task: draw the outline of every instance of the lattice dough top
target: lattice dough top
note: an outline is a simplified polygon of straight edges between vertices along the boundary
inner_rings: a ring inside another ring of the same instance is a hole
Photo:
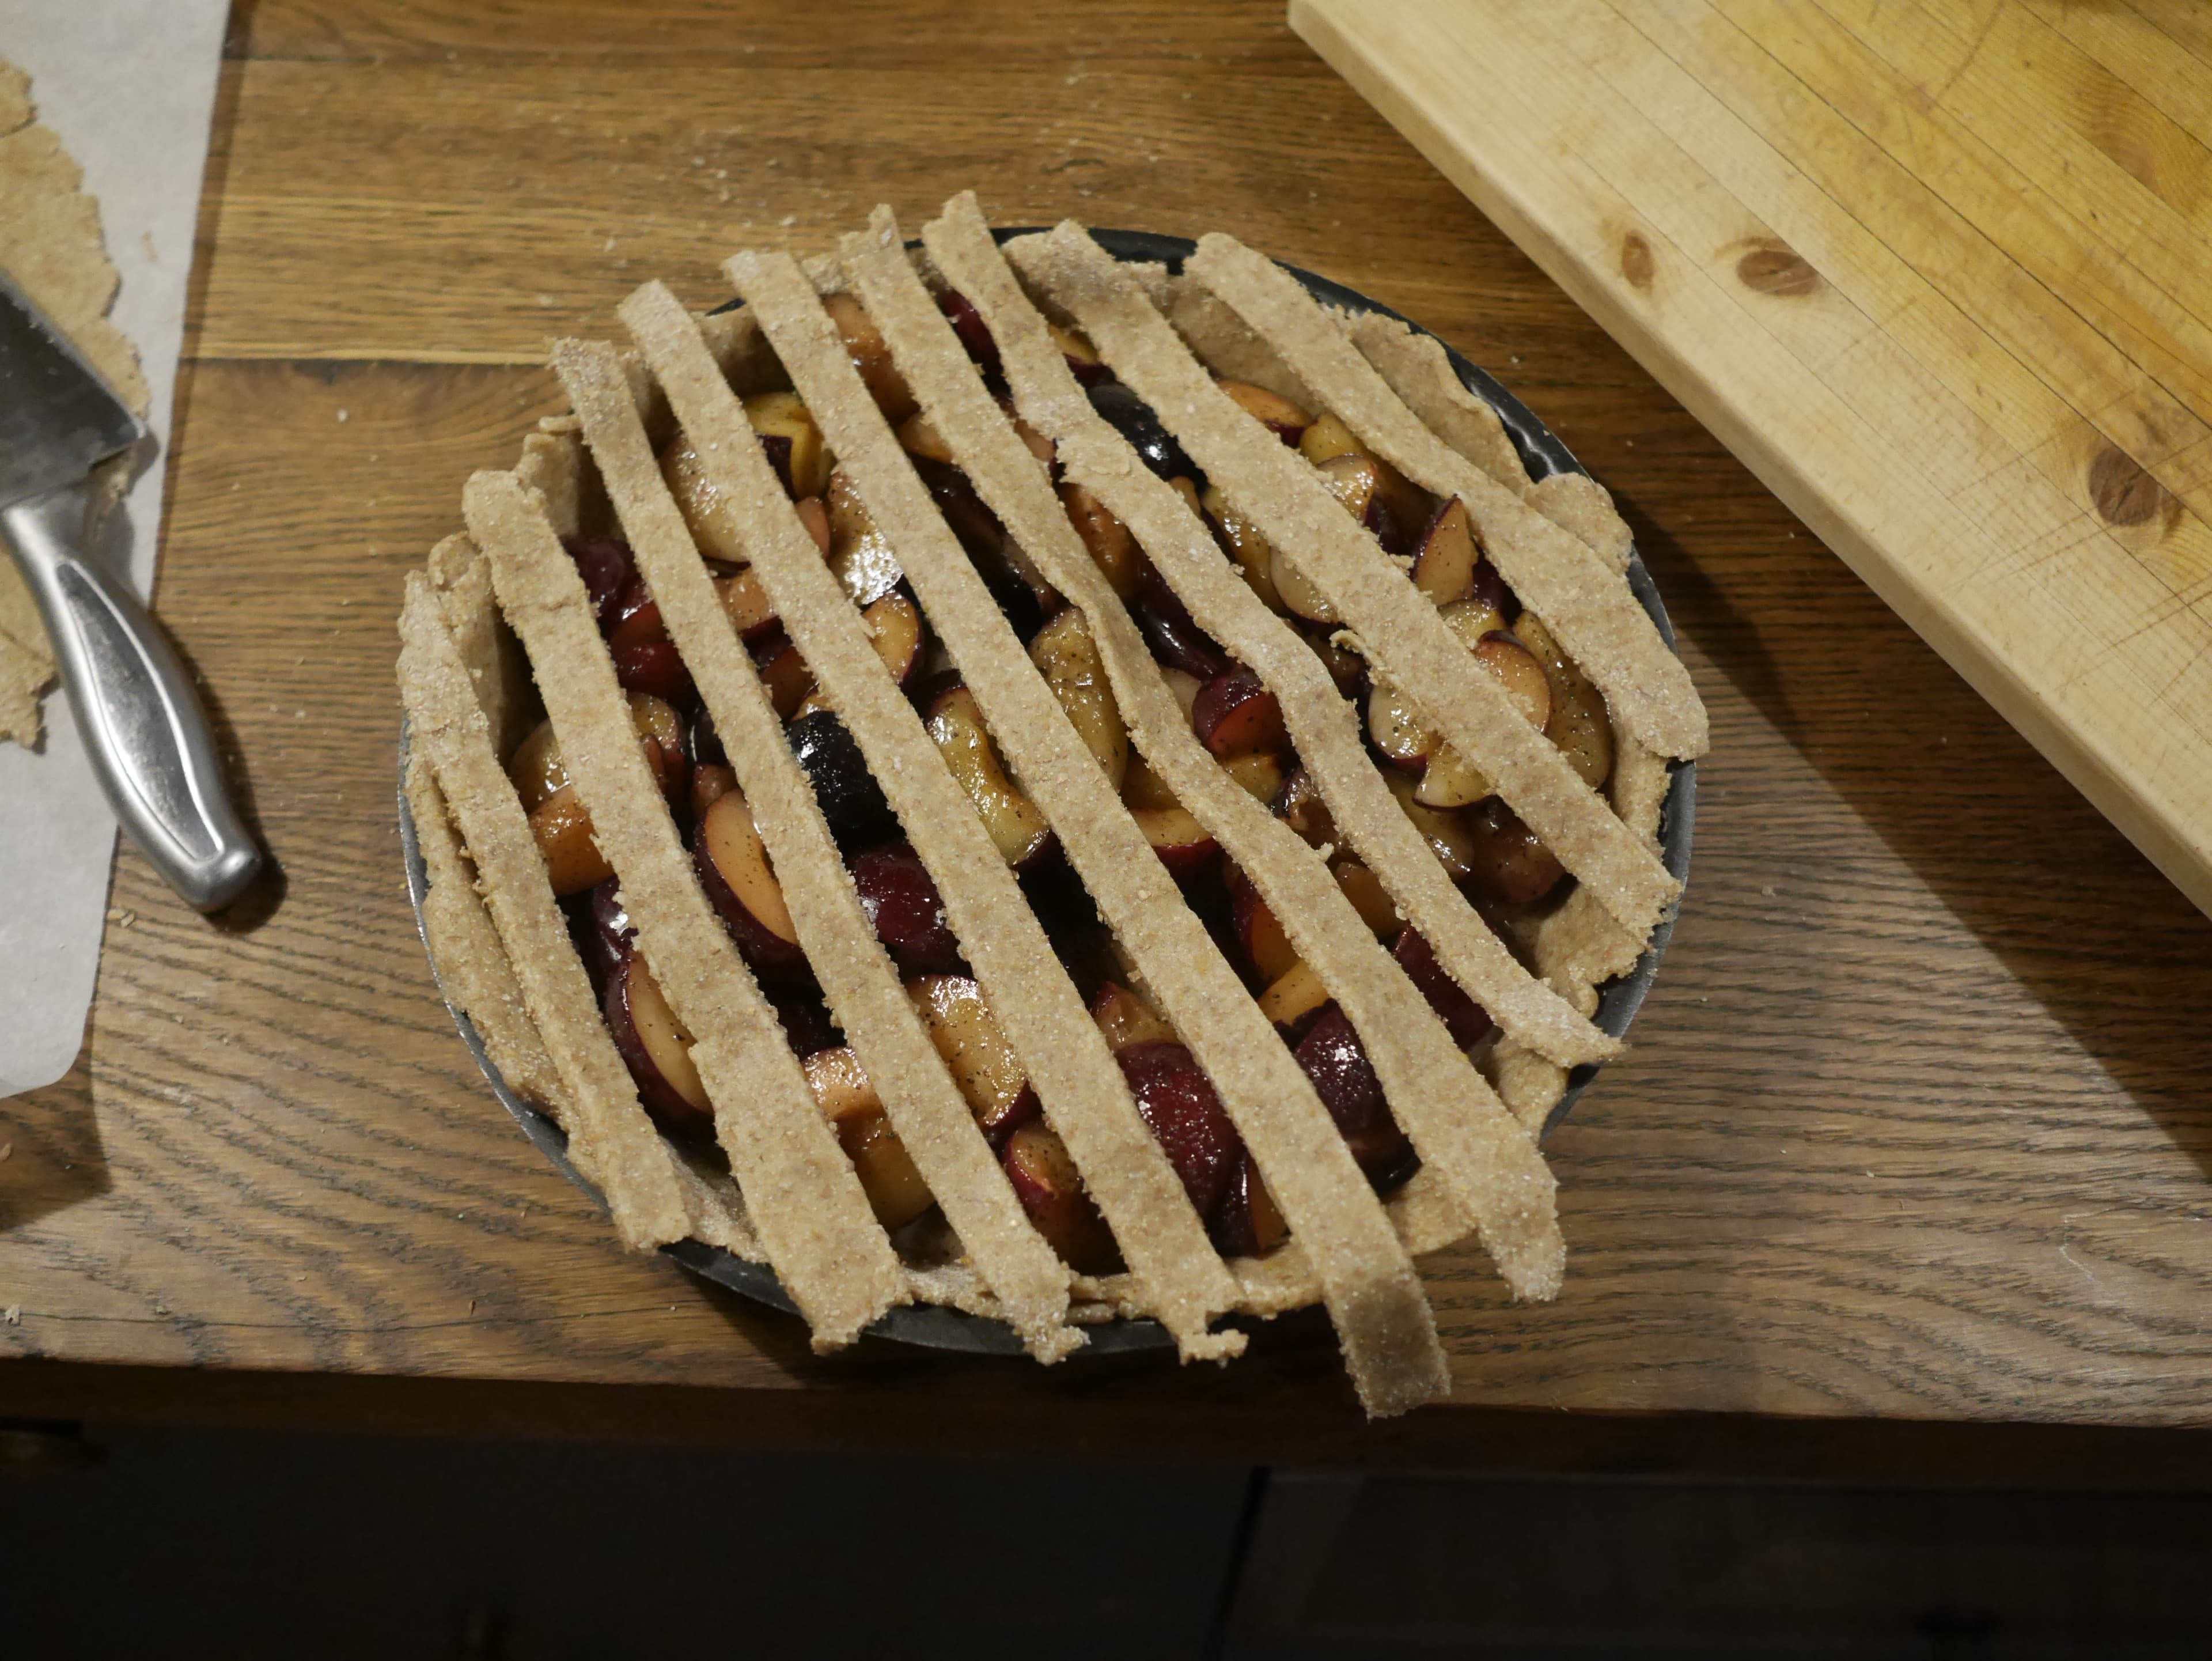
[[[412,735],[408,791],[428,874],[425,922],[442,978],[508,1083],[552,1114],[632,1246],[697,1238],[771,1266],[827,1350],[902,1302],[931,1301],[1006,1320],[1041,1361],[1064,1358],[1097,1320],[1154,1317],[1188,1359],[1233,1356],[1245,1335],[1219,1318],[1324,1303],[1370,1413],[1401,1412],[1449,1387],[1415,1255],[1474,1234],[1516,1297],[1555,1296],[1565,1255],[1537,1132],[1573,1068],[1619,1049],[1591,1020],[1598,985],[1628,970],[1678,896],[1655,840],[1670,761],[1703,751],[1705,710],[1623,576],[1629,540],[1603,490],[1573,474],[1532,484],[1490,406],[1461,386],[1438,343],[1382,315],[1340,312],[1230,237],[1207,236],[1179,271],[1114,260],[1077,224],[1000,244],[964,193],[906,247],[887,209],[817,261],[743,252],[726,265],[743,306],[700,319],[650,283],[621,306],[629,345],[562,341],[552,359],[573,409],[526,436],[518,466],[468,481],[465,523],[408,582],[399,673]]]

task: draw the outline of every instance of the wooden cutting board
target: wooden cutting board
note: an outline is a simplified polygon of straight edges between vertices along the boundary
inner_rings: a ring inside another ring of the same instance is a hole
[[[2198,904],[2212,912],[2212,8],[2191,0],[1291,0],[1291,25],[1739,456]]]

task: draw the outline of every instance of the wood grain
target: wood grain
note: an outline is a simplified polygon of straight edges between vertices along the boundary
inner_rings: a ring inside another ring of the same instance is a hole
[[[2201,905],[2212,910],[2212,289],[2204,277],[2212,150],[2186,121],[2212,89],[2212,72],[2148,17],[1986,0],[1899,8],[1869,0],[1571,0],[1467,8],[1297,0],[1298,27],[1800,514]]]
[[[1261,6],[1122,5],[1111,28],[1024,6],[857,8],[833,40],[794,12],[569,3],[534,8],[526,49],[511,9],[262,2],[236,27],[209,197],[159,605],[207,681],[284,878],[242,922],[208,924],[123,855],[88,1050],[64,1084],[0,1105],[0,1352],[58,1365],[0,1364],[0,1410],[346,1415],[390,1422],[376,1390],[441,1378],[422,1415],[635,1433],[1213,1451],[1219,1456],[1483,1461],[1547,1411],[1528,1459],[1568,1469],[1669,1461],[1710,1444],[1746,1468],[1798,1456],[1795,1419],[2169,1427],[2212,1421],[2210,1198],[2212,926],[1580,310]],[[878,190],[911,212],[972,181],[997,216],[1230,231],[1428,321],[1516,387],[1620,496],[1715,717],[1687,907],[1635,1041],[1552,1140],[1571,1259],[1558,1305],[1514,1309],[1471,1250],[1425,1264],[1453,1357],[1456,1405],[1363,1430],[1321,1322],[1283,1322],[1233,1368],[953,1362],[877,1345],[816,1359],[795,1322],[699,1287],[664,1261],[624,1256],[592,1206],[543,1163],[490,1099],[435,996],[399,879],[392,666],[402,574],[457,522],[459,486],[558,400],[532,356],[554,331],[604,329],[632,281],[665,271],[702,298],[737,234],[811,250],[859,221]],[[738,113],[746,130],[714,154],[748,194],[726,212],[690,166],[703,125]],[[2003,1460],[2073,1459],[2063,1439],[2026,1438]],[[748,70],[738,35],[781,62]]]

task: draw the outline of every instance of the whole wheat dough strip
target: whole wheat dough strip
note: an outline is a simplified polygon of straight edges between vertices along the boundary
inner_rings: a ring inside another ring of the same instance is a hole
[[[1049,823],[1146,985],[1211,1080],[1291,1227],[1321,1267],[1321,1281],[1359,1395],[1371,1415],[1390,1415],[1448,1392],[1449,1374],[1421,1286],[1374,1194],[1316,1091],[1169,876],[949,529],[933,517],[894,550],[1015,772]],[[981,496],[1057,587],[1063,577],[1085,589],[1102,622],[1132,627],[1083,550],[1045,472],[981,383],[963,346],[915,272],[889,209],[878,208],[868,233],[843,240],[844,270],[915,395]],[[1146,755],[1159,751],[1192,784],[1194,759],[1218,820],[1228,795],[1270,824],[1273,818],[1203,751],[1155,668],[1126,705]],[[879,416],[864,448],[840,437],[838,453],[866,495],[871,473],[910,474]],[[1182,746],[1159,741],[1171,727]],[[1301,843],[1301,865],[1318,866]]]
[[[1495,408],[1461,381],[1442,341],[1388,313],[1324,305],[1322,310],[1360,351],[1389,388],[1437,438],[1505,489],[1588,545],[1616,572],[1626,571],[1633,539],[1607,490],[1584,472],[1554,472],[1532,484],[1519,453]],[[1261,385],[1310,408],[1321,402],[1235,313],[1194,277],[1183,279],[1169,319],[1200,360],[1217,374]]]
[[[562,1122],[566,1117],[557,1073],[527,1012],[518,982],[479,895],[424,748],[418,742],[409,751],[404,788],[428,881],[422,911],[435,973],[446,998],[468,1017],[483,1040],[487,1055],[511,1089]]]
[[[1408,695],[1449,743],[1496,782],[1501,796],[1626,928],[1648,933],[1675,897],[1680,885],[1577,776],[1558,749],[1527,723],[1496,679],[1467,672],[1467,653],[1428,600],[1346,514],[1312,470],[1219,390],[1167,324],[1078,224],[1067,221],[1042,240],[1010,251],[1024,275],[1080,319],[1096,347],[1121,380],[1149,404],[1230,500],[1323,592],[1358,635],[1364,652]]]
[[[445,819],[450,812],[431,770],[423,775],[439,812],[411,796],[420,847],[434,881],[422,912],[433,958],[441,978],[448,973],[448,953],[459,950],[466,1008],[486,1042],[486,1052],[504,1080],[540,1100],[566,1129],[567,1108],[558,1091],[539,1093],[526,1089],[535,1065],[551,1068],[504,948],[475,887],[465,882],[436,885],[446,847],[466,861]],[[487,563],[468,536],[455,533],[434,546],[427,567],[453,644],[466,672],[499,756],[509,753],[520,737],[527,688],[527,663],[498,611]],[[678,1156],[677,1177],[694,1238],[757,1262],[762,1255],[737,1189],[726,1175],[701,1171],[684,1149],[673,1148]],[[573,441],[556,446],[534,434],[525,441],[524,465],[557,493],[573,498],[581,459]]]
[[[849,873],[747,653],[738,640],[657,465],[616,352],[609,345],[562,340],[551,354],[630,546],[671,636],[700,691],[766,846],[801,943],[836,1019],[882,1100],[890,1122],[1011,1323],[1038,1360],[1056,1361],[1083,1342],[1066,1323],[1069,1272],[1034,1229],[902,984],[861,906]]]
[[[1224,843],[1293,934],[1293,946],[1345,999],[1403,1122],[1424,1113],[1477,1119],[1507,1150],[1502,1160],[1478,1155],[1476,1189],[1502,1167],[1510,1172],[1501,1202],[1451,1201],[1458,1219],[1451,1238],[1488,1216],[1487,1238],[1517,1293],[1541,1297],[1556,1289],[1561,1255],[1547,1177],[1532,1149],[1516,1149],[1500,1108],[1346,901],[1326,867],[1304,843],[1226,776],[1197,742],[1126,611],[1091,562],[1052,493],[1021,489],[1012,468],[1005,496],[991,502],[1051,581],[1084,609],[1133,738],[1189,810]],[[1142,506],[1197,531],[1206,561],[1220,557],[1174,492],[1141,467],[1097,417],[996,251],[973,197],[962,197],[923,233],[937,266],[981,312],[999,345],[1002,366],[1025,417],[1066,445],[1090,437],[1125,455],[1124,470],[1112,478],[1085,476],[1117,508],[1140,518]],[[1446,1137],[1429,1136],[1424,1156],[1467,1170]],[[1288,648],[1318,674],[1308,648],[1291,636]],[[1405,818],[1385,794],[1381,810],[1401,826]],[[1413,857],[1433,869],[1434,859],[1416,842]],[[1468,1094],[1485,1100],[1474,1116],[1463,1111]],[[1249,592],[1224,569],[1238,597]],[[1280,630],[1261,609],[1261,628]],[[1304,1303],[1322,1287],[1311,1276]],[[1307,1237],[1294,1226],[1292,1244]]]
[[[1530,507],[1586,544],[1615,572],[1626,574],[1633,550],[1632,536],[1613,504],[1610,491],[1585,473],[1567,472],[1553,473],[1528,487],[1526,498]]]
[[[647,1250],[687,1236],[691,1227],[677,1172],[678,1161],[639,1104],[633,1083],[601,1019],[588,980],[572,946],[520,802],[500,762],[465,669],[447,631],[438,597],[426,577],[416,572],[407,579],[398,674],[411,739],[428,756],[483,882],[487,904],[525,1001],[559,1079],[571,1160],[603,1193],[622,1239],[634,1249]]]
[[[471,534],[488,556],[502,610],[526,649],[572,784],[592,816],[595,840],[619,876],[642,951],[674,1014],[696,1037],[691,1054],[713,1105],[715,1127],[771,1265],[809,1322],[817,1349],[841,1347],[908,1293],[900,1265],[848,1159],[818,1109],[779,1023],[703,896],[645,761],[581,581],[541,505],[510,472],[478,472],[469,482],[463,505]]]
[[[1461,381],[1443,342],[1389,314],[1328,308],[1339,326],[1397,397],[1439,438],[1513,494],[1587,544],[1617,573],[1627,570],[1633,539],[1607,490],[1584,472],[1553,472],[1532,484],[1519,453],[1494,407]]]
[[[1522,489],[1503,486],[1431,432],[1394,392],[1312,295],[1283,269],[1224,233],[1203,236],[1185,270],[1240,313],[1328,409],[1393,466],[1436,496],[1462,498],[1480,532],[1486,554],[1522,601],[1542,615],[1564,648],[1605,695],[1609,706],[1638,738],[1664,754],[1688,759],[1704,752],[1708,742],[1707,716],[1685,669],[1620,576],[1588,545],[1523,501]]]
[[[1518,1296],[1545,1297],[1556,1293],[1563,1261],[1551,1174],[1399,968],[1381,951],[1313,851],[1226,777],[1197,744],[1149,653],[1049,493],[1032,510],[1011,501],[1022,515],[1015,534],[1085,610],[1141,749],[1261,888],[1297,951],[1319,972],[1359,1032],[1395,1114],[1431,1169],[1440,1172]],[[1269,653],[1320,676],[1311,653],[1249,593],[1171,488],[1155,478],[1091,408],[993,242],[972,195],[963,195],[923,232],[937,265],[986,317],[1023,414],[1055,441],[1071,474],[1093,488],[1170,569],[1176,561],[1217,577],[1237,598],[1215,594],[1202,576],[1193,593],[1210,608],[1235,612],[1239,599],[1260,612],[1248,630],[1261,647],[1249,661],[1266,679]],[[1375,782],[1382,815],[1411,830],[1395,802]],[[1349,764],[1373,782],[1363,754]],[[1418,861],[1437,868],[1426,847],[1417,847]]]
[[[565,1130],[571,1120],[557,1073],[529,1013],[513,969],[482,899],[472,886],[465,855],[456,838],[447,804],[423,751],[410,750],[405,789],[429,881],[422,909],[423,925],[441,993],[471,1019],[499,1077],[519,1094],[545,1110]],[[678,1160],[676,1176],[691,1237],[757,1262],[762,1256],[736,1188],[726,1176],[697,1170],[682,1150],[670,1147]]]
[[[1306,643],[1258,598],[1223,558],[1211,535],[1170,487],[1128,464],[1128,447],[1095,412],[1075,381],[1038,356],[1035,378],[1017,390],[1026,420],[1061,443],[1060,462],[1129,527],[1200,626],[1276,692],[1302,763],[1320,785],[1337,829],[1383,883],[1401,913],[1425,935],[1449,973],[1509,1034],[1569,1064],[1608,1058],[1620,1048],[1521,966],[1451,881],[1369,761],[1356,717]],[[963,196],[924,229],[924,239],[945,244],[939,263],[966,248],[963,271],[980,282],[1005,269],[971,196]],[[1271,905],[1279,917],[1313,908]]]
[[[1442,341],[1378,312],[1338,312],[1339,326],[1390,387],[1435,434],[1510,493],[1525,496],[1530,487],[1528,472],[1495,408],[1461,383]]]
[[[1012,874],[908,702],[885,672],[862,623],[797,518],[693,325],[654,284],[626,301],[621,314],[662,386],[714,484],[740,504],[749,555],[784,625],[862,750],[874,776],[933,878],[993,1011],[1028,1068],[1048,1116],[1065,1140],[1133,1269],[1144,1278],[1185,1357],[1224,1358],[1242,1349],[1243,1335],[1207,1331],[1212,1317],[1233,1305],[1235,1283],[1210,1249],[1173,1172],[1136,1111],[1121,1078]],[[729,268],[794,380],[809,353],[844,360],[810,283],[787,259],[740,255]]]

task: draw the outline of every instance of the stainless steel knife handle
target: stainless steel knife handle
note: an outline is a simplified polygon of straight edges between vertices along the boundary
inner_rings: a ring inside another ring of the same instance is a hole
[[[207,717],[181,661],[133,592],[78,552],[88,496],[77,484],[18,502],[0,511],[0,538],[9,545],[41,611],[88,751],[107,799],[136,844],[180,897],[203,912],[219,910],[238,896],[258,873],[263,859],[229,800]]]

